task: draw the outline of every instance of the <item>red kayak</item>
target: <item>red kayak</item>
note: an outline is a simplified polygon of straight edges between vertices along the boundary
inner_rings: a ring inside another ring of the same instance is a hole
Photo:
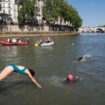
[[[29,42],[14,42],[2,41],[0,39],[0,44],[3,45],[29,45]]]

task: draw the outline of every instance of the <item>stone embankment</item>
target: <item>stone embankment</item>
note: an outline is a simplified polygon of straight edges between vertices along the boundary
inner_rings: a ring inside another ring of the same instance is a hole
[[[0,37],[6,37],[10,36],[8,37],[12,36],[10,37],[14,36],[18,36],[16,35],[21,36],[49,36],[64,35],[70,35],[77,34],[76,29],[74,27],[65,25],[53,25],[47,26],[49,25],[39,26],[32,26],[34,27],[30,26],[24,26],[24,28],[22,29],[19,28],[17,24],[15,25],[0,25]]]
[[[76,35],[79,33],[77,32],[66,32],[62,31],[60,32],[0,32],[0,37],[9,37],[20,36],[24,37],[25,36],[56,36],[69,35]]]

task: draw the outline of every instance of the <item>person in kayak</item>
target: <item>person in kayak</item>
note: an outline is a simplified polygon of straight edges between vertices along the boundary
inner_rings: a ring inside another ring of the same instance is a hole
[[[29,69],[23,66],[17,66],[13,64],[8,64],[2,71],[0,74],[0,81],[4,80],[5,78],[9,76],[12,72],[17,72],[21,74],[25,74],[28,75],[28,76],[34,83],[35,84],[40,88],[42,88],[42,87],[36,80],[33,76],[34,76],[35,72],[31,69]]]
[[[47,37],[46,39],[46,43],[52,42],[51,41],[50,37]]]
[[[72,74],[69,74],[66,79],[65,81],[66,83],[70,83],[79,82],[77,81],[81,80],[81,78],[77,76],[73,76]]]
[[[42,40],[37,40],[38,45],[40,46],[42,44]]]
[[[13,42],[12,41],[9,37],[7,41],[9,42]]]
[[[20,42],[20,40],[19,36],[16,36],[16,42]]]

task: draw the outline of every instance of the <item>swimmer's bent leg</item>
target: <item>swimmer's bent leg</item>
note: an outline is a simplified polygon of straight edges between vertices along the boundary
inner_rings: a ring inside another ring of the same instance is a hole
[[[7,75],[10,75],[13,71],[14,70],[10,67],[5,67],[1,73],[0,74],[0,81],[1,81],[7,77],[9,76]]]

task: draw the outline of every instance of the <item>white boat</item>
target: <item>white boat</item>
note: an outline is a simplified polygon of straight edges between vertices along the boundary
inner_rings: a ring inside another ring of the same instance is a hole
[[[48,43],[43,43],[39,46],[50,46],[54,45],[54,42],[52,41]]]

